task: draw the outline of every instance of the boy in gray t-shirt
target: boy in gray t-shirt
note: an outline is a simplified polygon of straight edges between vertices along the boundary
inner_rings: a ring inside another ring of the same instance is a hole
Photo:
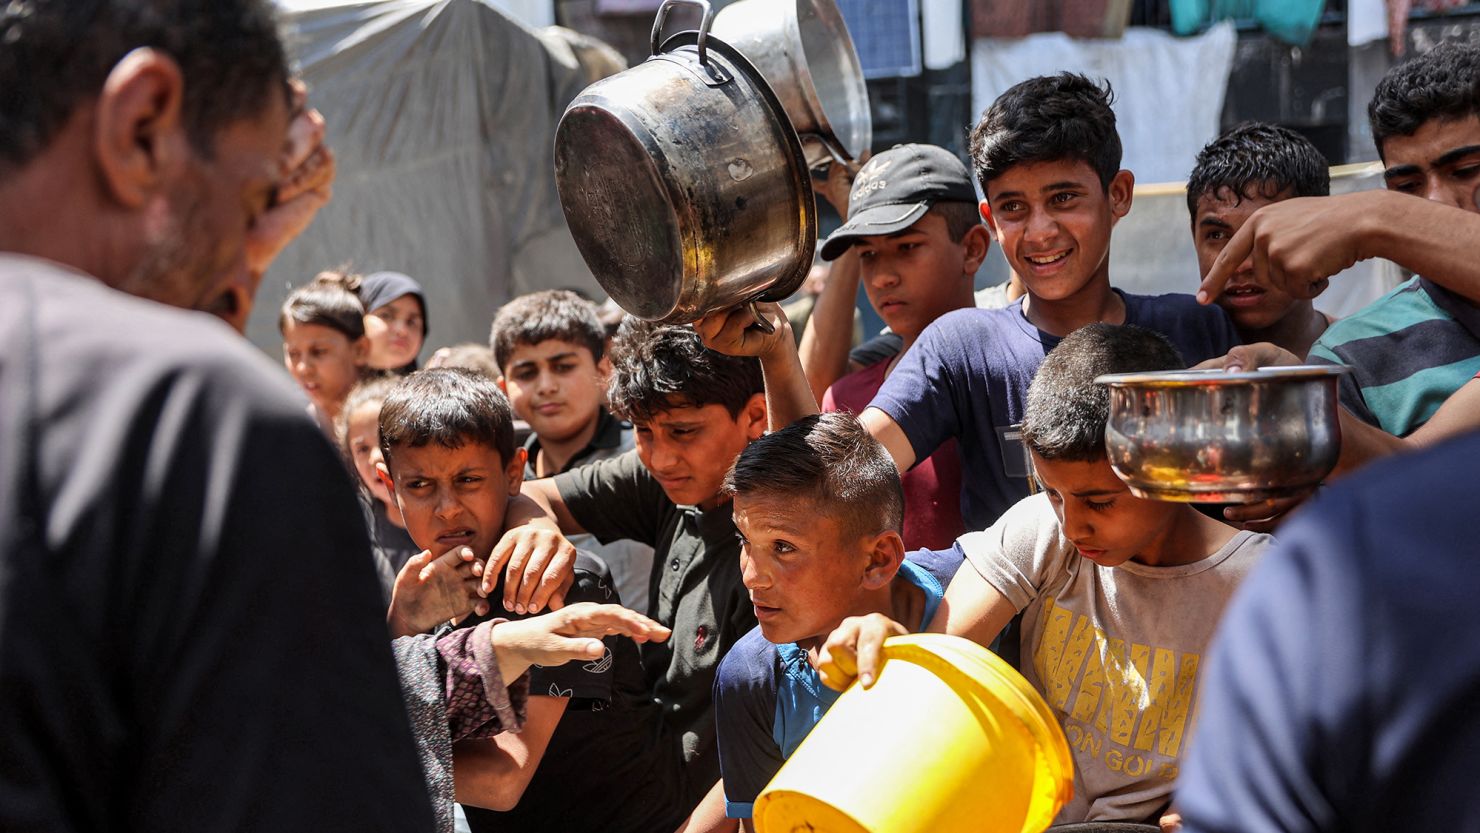
[[[1137,327],[1092,324],[1068,336],[1046,358],[1029,389],[1023,431],[1043,492],[1020,501],[988,530],[964,535],[957,543],[971,567],[959,570],[929,628],[990,644],[1013,617],[1021,612],[1023,673],[1059,718],[1075,760],[1075,794],[1056,822],[1105,821],[1157,822],[1167,810],[1197,700],[1200,661],[1227,600],[1273,539],[1237,530],[1184,504],[1137,499],[1114,473],[1105,456],[1103,437],[1108,414],[1108,392],[1092,380],[1104,373],[1168,370],[1183,367],[1175,349],[1160,335]],[[820,670],[827,685],[842,688],[853,676],[840,673],[839,655],[856,654],[858,644],[874,646],[857,658],[858,676],[868,686],[876,676],[881,638],[905,629],[881,617],[848,620],[827,640]]]

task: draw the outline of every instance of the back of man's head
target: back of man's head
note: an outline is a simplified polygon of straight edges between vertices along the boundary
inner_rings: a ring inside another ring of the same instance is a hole
[[[988,183],[1015,165],[1078,159],[1090,165],[1106,189],[1121,167],[1122,149],[1112,108],[1113,92],[1107,81],[1102,85],[1081,74],[1064,72],[1056,75],[1035,77],[1014,85],[995,100],[971,132],[970,150],[975,172],[985,194]]]
[[[1395,66],[1386,73],[1377,86],[1368,108],[1369,121],[1374,141],[1380,157],[1385,157],[1384,142],[1391,137],[1413,135],[1425,123],[1436,118],[1457,119],[1480,114],[1480,46],[1447,40],[1429,51]]]
[[[754,441],[740,454],[726,480],[726,489],[737,498],[772,496],[805,503],[810,511],[834,519],[845,536],[856,538],[901,530],[903,515],[903,492],[897,468],[885,448],[850,414],[836,412],[809,416]]]
[[[1200,151],[1186,188],[1189,212],[1195,224],[1198,200],[1206,195],[1219,200],[1225,195],[1235,203],[1247,198],[1275,199],[1282,197],[1324,196],[1329,194],[1330,180],[1327,162],[1318,149],[1304,136],[1286,127],[1262,123],[1250,122],[1238,126],[1210,142]]]
[[[0,170],[21,169],[47,148],[80,105],[97,98],[113,68],[133,50],[148,47],[168,55],[179,66],[185,85],[182,118],[195,151],[209,158],[217,132],[225,126],[261,111],[269,95],[284,96],[289,69],[272,8],[266,0],[16,0],[0,8]]]
[[[621,325],[612,345],[612,375],[608,391],[609,407],[613,413],[636,424],[649,423],[658,413],[677,407],[702,407],[713,404],[723,405],[732,418],[737,418],[753,396],[765,392],[759,361],[753,357],[734,357],[706,348],[693,327],[655,324],[629,316]]]
[[[1174,346],[1162,334],[1136,326],[1093,323],[1074,331],[1048,353],[1030,385],[1022,427],[1022,441],[1043,459],[1089,462],[1105,458],[1104,436],[1109,414],[1109,393],[1107,387],[1093,383],[1096,377],[1107,374],[1177,370],[1187,367]]]

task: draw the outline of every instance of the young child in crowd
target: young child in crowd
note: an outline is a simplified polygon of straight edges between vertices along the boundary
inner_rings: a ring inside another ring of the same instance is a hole
[[[1187,185],[1187,200],[1201,277],[1205,277],[1227,243],[1253,212],[1272,203],[1297,197],[1329,195],[1329,171],[1326,160],[1309,140],[1287,127],[1247,122],[1212,141],[1200,151]],[[1259,278],[1250,259],[1245,259],[1216,303],[1228,313],[1244,343],[1270,342],[1303,359],[1332,320],[1315,309],[1311,300],[1295,297]]]
[[[1138,296],[1112,288],[1109,273],[1111,230],[1131,208],[1134,175],[1120,168],[1121,150],[1109,89],[1075,73],[1033,78],[1011,87],[992,104],[972,132],[971,145],[977,178],[987,198],[979,206],[990,230],[1027,294],[1004,309],[956,309],[930,324],[897,364],[859,420],[885,445],[903,472],[954,438],[959,444],[963,472],[961,511],[967,529],[984,529],[1030,491],[1028,462],[1018,435],[1028,385],[1046,353],[1072,331],[1093,322],[1139,325],[1165,334],[1192,363],[1223,356],[1239,339],[1222,309],[1201,307],[1188,295]],[[773,424],[779,426],[817,410],[789,334],[768,336],[745,328],[747,321],[738,311],[710,316],[697,325],[712,348],[762,357]]]
[[[365,310],[365,330],[371,345],[367,363],[370,368],[404,374],[416,369],[418,357],[429,331],[424,292],[420,284],[408,276],[398,272],[384,271],[366,275],[361,281],[358,292]]]
[[[358,384],[349,395],[342,410],[338,435],[342,450],[357,474],[366,511],[377,568],[388,596],[402,567],[420,551],[408,534],[395,498],[377,474],[377,466],[384,461],[379,445],[379,416],[384,400],[400,381],[400,376],[371,378]]]
[[[1163,336],[1138,327],[1091,324],[1064,338],[1045,359],[1029,389],[1022,431],[1043,491],[1017,503],[989,530],[963,535],[958,544],[969,566],[958,571],[930,628],[990,644],[1012,617],[1022,613],[1022,672],[1061,720],[1075,763],[1074,797],[1058,816],[1058,822],[1119,821],[1157,823],[1168,805],[1199,694],[1197,670],[1225,603],[1273,539],[1233,528],[1199,513],[1188,504],[1141,499],[1132,495],[1105,458],[1104,435],[1109,409],[1109,390],[1093,381],[1099,374],[1183,368],[1175,349]],[[847,620],[827,641],[819,665],[825,683],[839,690],[852,680],[853,660],[861,683],[872,685],[881,661],[876,648],[857,656],[857,647],[907,630],[880,614]]]
[[[899,353],[838,379],[823,395],[822,411],[863,412],[898,361],[930,323],[950,311],[973,307],[973,280],[988,251],[991,239],[981,221],[970,173],[952,153],[931,145],[899,145],[874,157],[860,171],[850,191],[848,219],[822,246],[821,257],[832,261],[851,249],[858,262],[861,282],[873,308],[902,342]],[[961,469],[955,440],[949,440],[904,475],[905,506],[902,532],[906,548],[946,548],[965,530],[960,513]]]
[[[662,756],[650,740],[658,706],[648,698],[640,661],[633,643],[614,637],[607,640],[607,655],[594,661],[532,671],[526,721],[522,732],[462,743],[455,748],[453,773],[459,802],[467,806],[469,821],[475,831],[651,831],[675,824],[675,813],[660,800],[665,785],[648,783]],[[514,445],[511,409],[495,383],[469,370],[439,369],[411,374],[388,395],[380,412],[380,446],[384,461],[379,471],[394,495],[412,539],[433,558],[463,557],[469,591],[477,587],[474,553],[489,553],[502,536],[508,500],[519,493],[525,465],[524,451]],[[596,562],[578,560],[575,583],[566,596],[566,603],[618,601],[605,576],[590,569]],[[395,605],[400,606],[403,581],[398,579]]]
[[[309,397],[311,414],[329,436],[336,437],[341,410],[347,396],[363,375],[371,347],[365,333],[364,308],[357,294],[358,277],[327,270],[292,292],[282,306],[279,319],[285,366]]]
[[[493,354],[488,345],[474,342],[467,342],[437,349],[429,359],[426,368],[463,368],[475,371],[496,380],[500,377],[501,373]]]
[[[959,550],[906,552],[900,533],[906,506],[899,475],[886,451],[848,414],[811,416],[755,441],[739,456],[727,480],[742,541],[741,571],[760,624],[730,649],[720,666],[714,692],[723,790],[696,810],[689,831],[734,829],[731,820],[749,818],[753,801],[838,696],[820,684],[814,666],[823,641],[846,617],[878,612],[921,631],[932,618],[962,559]]]
[[[735,358],[706,349],[691,327],[656,325],[628,317],[613,344],[609,401],[614,412],[635,425],[635,450],[545,479],[524,482],[523,493],[544,506],[565,534],[590,533],[602,542],[628,538],[655,547],[648,615],[675,632],[665,645],[645,645],[642,656],[650,699],[661,706],[661,722],[650,729],[666,758],[641,781],[672,791],[664,805],[679,810],[675,827],[719,779],[712,694],[715,672],[722,657],[757,621],[739,569],[739,542],[724,479],[738,455],[766,430],[766,410],[759,362],[752,358]]]
[[[492,325],[490,340],[500,374],[498,384],[508,395],[516,415],[530,425],[530,435],[523,445],[527,454],[526,479],[532,481],[623,454],[634,447],[632,426],[612,416],[604,404],[611,363],[606,353],[605,332],[593,304],[566,290],[547,290],[518,297],[501,308]],[[571,543],[600,557],[608,566],[624,603],[637,610],[646,610],[653,555],[653,547],[633,540],[616,540],[604,545],[589,535],[571,536]]]

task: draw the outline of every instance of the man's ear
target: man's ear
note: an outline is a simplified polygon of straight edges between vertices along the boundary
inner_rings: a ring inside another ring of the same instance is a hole
[[[502,375],[501,375],[496,378],[496,384],[500,389],[507,396],[508,391],[506,378]]]
[[[146,47],[130,51],[110,72],[97,99],[94,150],[104,184],[112,198],[129,209],[140,209],[161,192],[192,153],[182,119],[184,84],[182,72],[174,60],[162,52]]]
[[[864,575],[864,587],[869,590],[877,590],[886,586],[894,579],[904,558],[905,548],[899,533],[893,530],[887,530],[874,537],[869,552],[869,556]]]
[[[764,392],[752,395],[741,412],[740,420],[746,430],[748,440],[756,440],[765,434],[768,425],[766,401]]]
[[[371,350],[371,344],[368,336],[362,336],[351,343],[352,356],[357,366],[363,366],[368,363]]]
[[[509,486],[509,494],[512,496],[520,494],[522,484],[528,456],[526,448],[517,447],[506,468],[505,473]]]
[[[603,354],[602,358],[596,363],[596,366],[598,375],[604,382],[610,378],[612,371],[612,365],[609,354]]]
[[[391,475],[385,462],[382,461],[375,463],[375,468],[376,474],[381,483],[394,495],[395,491],[393,481]]]
[[[991,239],[1000,241],[1000,234],[995,225],[994,216],[987,200],[983,199],[978,203],[979,211],[983,225],[986,228]]]
[[[991,246],[991,236],[986,226],[979,224],[971,228],[963,238],[962,242],[965,252],[965,258],[963,264],[963,273],[968,279],[973,278],[986,258]]]
[[[1134,174],[1128,170],[1120,170],[1111,181],[1107,190],[1112,214],[1112,225],[1129,212],[1132,204],[1134,187]]]

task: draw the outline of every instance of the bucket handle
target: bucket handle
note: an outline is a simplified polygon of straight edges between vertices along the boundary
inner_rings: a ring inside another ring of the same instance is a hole
[[[707,40],[714,18],[713,9],[707,0],[664,0],[657,11],[650,39],[650,50],[652,55],[659,55],[662,31],[672,6],[685,5],[697,7],[702,10],[702,18],[698,32],[697,46],[700,65],[708,68],[707,57]]]

